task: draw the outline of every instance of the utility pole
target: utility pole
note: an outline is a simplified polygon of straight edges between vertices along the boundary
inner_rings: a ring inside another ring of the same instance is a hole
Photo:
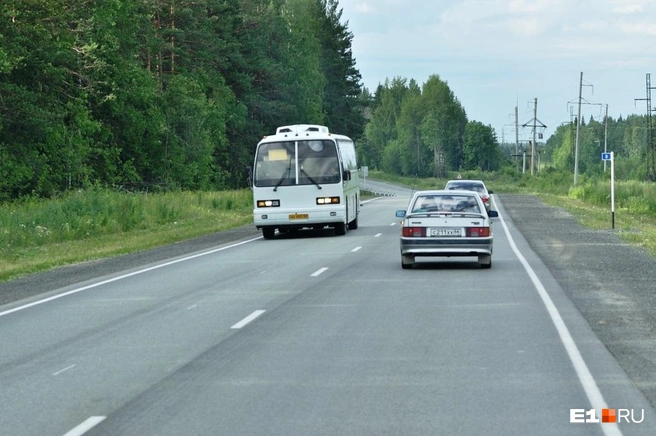
[[[634,99],[637,100],[647,100],[647,119],[648,123],[647,130],[648,128],[647,139],[648,143],[646,160],[647,158],[647,179],[651,181],[656,181],[656,153],[652,120],[652,113],[655,109],[651,106],[651,89],[656,89],[651,87],[650,82],[650,73],[646,73],[646,89],[647,95],[646,99]]]
[[[583,72],[581,72],[580,75],[579,93],[578,102],[578,114],[576,124],[575,154],[574,169],[574,185],[578,184],[577,183],[578,173],[578,167],[579,145],[579,139],[581,120],[581,104],[582,96],[583,76]]]
[[[607,151],[608,135],[608,104],[606,104],[605,116],[604,121],[605,125],[604,140],[604,153],[608,152]],[[604,172],[606,172],[606,160],[604,160]]]
[[[545,128],[548,127],[537,119],[537,97],[534,100],[534,115],[533,119],[526,123],[521,126],[524,127],[528,127],[532,121],[532,129],[533,139],[531,142],[530,170],[532,176],[533,175],[534,165],[534,161],[536,141],[536,136],[538,124],[539,122],[539,127]]]
[[[537,98],[535,98],[534,101],[534,107],[533,128],[533,138],[531,150],[531,175],[533,175],[534,171],[534,159],[535,153],[536,137],[537,105]]]
[[[580,127],[582,123],[581,114],[581,108],[582,104],[590,105],[594,105],[603,106],[599,103],[591,103],[586,100],[582,98],[583,78],[583,71],[580,74],[579,90],[578,103],[578,114],[576,120],[576,130],[575,149],[574,172],[574,185],[577,185],[578,175],[579,147]],[[593,87],[593,85],[589,84],[585,84],[585,86]]]
[[[516,151],[515,149],[516,160],[517,170],[519,170],[519,162],[517,158],[519,154],[519,134],[518,113],[518,106],[515,106],[515,145]]]

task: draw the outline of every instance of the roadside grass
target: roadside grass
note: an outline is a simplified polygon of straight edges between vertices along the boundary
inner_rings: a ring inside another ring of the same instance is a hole
[[[252,223],[252,195],[250,190],[207,192],[127,193],[103,189],[69,192],[57,198],[46,200],[29,198],[14,202],[0,204],[0,282],[63,265],[100,259],[144,250]],[[546,171],[532,176],[528,174],[519,175],[512,171],[505,170],[496,173],[474,172],[461,172],[462,178],[484,180],[488,188],[496,194],[535,194],[548,204],[566,209],[584,226],[598,230],[611,229],[609,180],[603,177],[581,181],[576,188],[572,186],[571,175]],[[643,248],[656,258],[656,184],[634,181],[618,181],[616,185],[615,232],[626,242]],[[456,177],[454,173],[445,178],[427,178],[403,177],[372,171],[369,178],[416,189],[432,189],[444,187],[446,181]],[[362,191],[362,199],[368,198],[372,194]]]
[[[626,209],[616,209],[615,216],[615,226],[613,230],[612,225],[610,205],[604,207],[575,198],[558,196],[550,194],[535,194],[547,204],[565,209],[575,217],[578,223],[588,228],[596,230],[606,230],[614,232],[624,241],[632,245],[645,249],[651,256],[656,258],[656,218],[655,214],[630,212]]]
[[[213,192],[123,193],[102,189],[95,189],[86,191],[72,192],[57,198],[48,200],[30,199],[0,205],[0,282],[63,265],[105,258],[147,249],[252,223],[252,195],[250,190]]]

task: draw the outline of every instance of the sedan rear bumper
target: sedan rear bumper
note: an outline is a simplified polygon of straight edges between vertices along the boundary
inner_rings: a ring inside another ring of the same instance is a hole
[[[493,251],[493,237],[487,238],[460,238],[456,239],[446,238],[442,239],[430,238],[401,238],[401,242],[400,246],[402,255],[426,256],[476,256],[480,254],[486,254],[491,255]]]

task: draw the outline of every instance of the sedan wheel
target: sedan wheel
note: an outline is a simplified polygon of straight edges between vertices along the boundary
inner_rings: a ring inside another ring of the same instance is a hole
[[[402,260],[401,264],[403,269],[409,269],[413,268],[414,264],[414,256],[408,255],[402,255]]]
[[[486,269],[487,269],[491,268],[492,264],[492,256],[489,254],[485,254],[483,255],[479,255],[478,258],[478,262],[481,268]]]

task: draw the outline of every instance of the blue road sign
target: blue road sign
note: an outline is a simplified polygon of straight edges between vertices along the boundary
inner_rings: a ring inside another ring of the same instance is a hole
[[[611,153],[602,153],[601,155],[601,159],[605,161],[610,161],[611,159]]]

